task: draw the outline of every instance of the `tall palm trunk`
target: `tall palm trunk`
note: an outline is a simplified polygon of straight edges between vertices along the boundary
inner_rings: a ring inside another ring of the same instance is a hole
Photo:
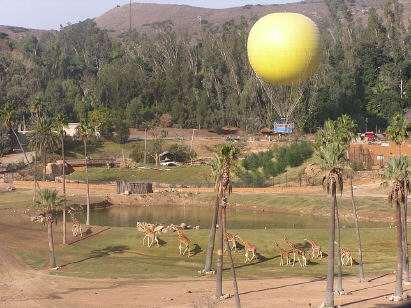
[[[335,210],[337,202],[335,189],[332,193],[332,200],[330,214],[329,238],[328,245],[328,250],[327,273],[327,281],[326,290],[325,307],[334,307],[334,252],[335,230]]]
[[[405,200],[403,204],[402,219],[402,230],[403,250],[403,269],[405,277],[404,278],[405,282],[409,283],[409,263],[408,248],[407,227],[407,216],[408,194],[408,190],[406,187],[405,192]]]
[[[37,187],[36,189],[37,183],[37,173],[36,175],[37,169],[37,164],[38,146],[38,134],[39,118],[40,117],[36,116],[36,123],[35,142],[35,148],[34,167],[34,171],[33,175],[34,179],[34,188],[33,199],[33,203],[34,203],[36,199]]]
[[[241,307],[240,300],[236,278],[236,276],[233,259],[232,260],[231,250],[228,241],[227,237],[225,237],[225,243],[228,254],[228,256],[230,263],[231,271],[233,278],[233,282],[234,294],[236,301],[236,307],[239,308]],[[222,231],[224,235],[226,231],[226,207],[227,205],[225,196],[223,196],[222,212]]]
[[[87,152],[87,144],[86,140],[83,140],[84,145],[85,157],[85,162],[86,180],[86,185],[87,203],[87,212],[86,225],[90,225],[90,205],[89,186],[88,171]]]
[[[209,243],[208,242],[207,254],[204,267],[203,272],[208,272],[212,270],[212,262],[214,247],[216,230],[216,226],[217,222],[219,209],[220,199],[218,195],[217,194],[214,207],[214,211],[212,221],[210,232]]]
[[[44,148],[43,151],[43,181],[46,181],[46,152]]]
[[[352,176],[350,176],[351,199],[352,203],[353,213],[356,230],[357,241],[358,249],[358,256],[359,270],[359,274],[360,282],[366,282],[367,280],[364,275],[363,264],[362,257],[361,242],[359,225],[357,213],[355,204],[353,191]]]
[[[337,293],[341,295],[342,293],[343,295],[344,291],[342,285],[342,269],[341,250],[341,239],[339,219],[338,206],[336,202],[335,209],[335,219],[337,234],[337,256],[338,276]]]
[[[403,293],[403,288],[402,277],[403,271],[402,264],[402,234],[401,213],[401,206],[398,200],[396,203],[396,209],[397,237],[397,260],[396,281],[395,288],[394,297],[402,297]]]
[[[22,151],[25,158],[32,174],[34,174],[34,172],[30,162],[29,161],[19,138],[14,129],[10,127],[10,128],[15,136],[21,150]],[[38,182],[37,183],[37,189],[40,190],[40,188]]]
[[[48,238],[49,248],[50,266],[51,268],[55,268],[56,266],[54,250],[54,246],[52,230],[52,225],[53,221],[52,219],[48,219]]]
[[[223,231],[221,225],[222,227],[221,207],[218,208],[220,208],[219,213],[220,211],[219,220],[219,225],[217,241],[217,254],[216,281],[216,294],[215,294],[217,299],[221,297],[222,295],[222,275],[223,255]]]
[[[64,135],[62,134],[61,133],[62,152],[63,166],[62,170],[63,174],[63,195],[64,199],[63,214],[63,240],[62,238],[63,244],[66,244],[66,188],[65,169],[65,159],[64,140]]]

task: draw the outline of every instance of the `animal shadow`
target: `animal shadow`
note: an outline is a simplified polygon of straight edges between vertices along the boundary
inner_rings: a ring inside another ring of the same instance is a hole
[[[167,243],[167,242],[160,238],[157,238],[158,240],[159,245],[162,246],[166,245]]]
[[[194,248],[191,251],[191,256],[193,256],[197,254],[202,252],[203,251],[201,247],[197,244],[194,244]]]

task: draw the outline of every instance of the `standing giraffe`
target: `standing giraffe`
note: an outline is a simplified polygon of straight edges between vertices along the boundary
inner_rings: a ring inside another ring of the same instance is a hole
[[[72,207],[66,211],[70,214],[72,222],[72,232],[73,236],[77,237],[78,232],[80,232],[80,236],[82,237],[82,229],[81,224],[78,219],[74,216]]]
[[[170,227],[175,230],[178,234],[179,240],[179,245],[180,255],[184,255],[187,250],[188,250],[188,257],[190,257],[190,251],[189,244],[190,246],[190,241],[184,234],[184,233],[179,230],[179,228],[172,224],[171,223]],[[184,244],[186,248],[185,249],[183,253],[181,252],[182,250],[182,244]]]
[[[295,265],[295,261],[296,255],[300,266],[307,266],[306,262],[306,258],[304,249],[301,248],[296,245],[288,240],[285,236],[284,239],[293,251],[293,266]],[[300,260],[299,255],[301,255],[303,260],[303,264],[301,264]]]
[[[157,237],[157,232],[152,230],[152,229],[139,222],[137,222],[137,227],[141,226],[140,227],[144,230],[145,235],[143,239],[143,245],[144,247],[145,238],[147,238],[147,247],[151,247],[151,246],[155,240],[156,242],[158,247],[160,247]],[[151,245],[149,241],[150,237],[152,241],[151,243]]]
[[[320,245],[313,241],[305,238],[304,241],[307,241],[312,247],[312,258],[318,257],[322,258],[323,257],[321,247]],[[315,254],[316,250],[317,252],[317,257]]]
[[[246,253],[245,254],[246,259],[245,262],[250,261],[255,257],[256,250],[255,246],[252,245],[248,242],[242,238],[237,234],[236,236],[235,234],[235,238],[238,238],[243,244],[245,248]],[[253,253],[253,255],[251,259],[248,258],[248,253],[249,251]]]
[[[236,251],[236,240],[235,236],[227,232],[225,232],[225,238],[226,238],[228,242],[232,242],[232,247],[229,249],[234,249],[235,253]],[[225,252],[227,249],[227,247],[225,247]]]
[[[352,255],[350,250],[341,246],[340,245],[341,255],[341,261],[342,265],[348,265],[349,260],[350,262],[350,266],[352,266]],[[347,259],[345,263],[344,261],[344,257],[345,258]],[[334,243],[337,244],[337,242]]]
[[[291,264],[290,261],[289,256],[289,252],[286,250],[280,247],[276,241],[275,244],[275,245],[278,249],[280,253],[281,261],[280,259],[280,264],[281,266],[284,265],[284,258],[286,258],[287,263],[286,263],[287,265]]]

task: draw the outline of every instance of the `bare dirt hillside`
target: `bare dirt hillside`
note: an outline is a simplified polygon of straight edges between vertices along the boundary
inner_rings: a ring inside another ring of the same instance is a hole
[[[318,22],[328,17],[328,10],[323,0],[311,0],[301,2],[279,5],[249,5],[225,9],[213,9],[201,8],[183,5],[146,4],[136,3],[132,4],[131,11],[131,18],[132,28],[139,32],[150,36],[156,33],[155,28],[151,25],[167,21],[171,21],[175,29],[186,31],[190,34],[199,36],[200,30],[199,15],[201,18],[203,27],[210,25],[216,26],[221,25],[232,19],[238,24],[242,16],[248,21],[275,12],[293,12],[303,14]],[[129,30],[130,24],[130,9],[129,5],[124,5],[112,9],[94,20],[100,28],[105,29],[114,37]],[[356,0],[352,1],[346,1],[349,5],[356,20],[360,19],[366,23],[368,9],[372,6],[378,9],[378,13],[382,14],[382,6],[388,0]],[[411,14],[411,0],[399,0],[404,6],[403,21],[407,24]],[[250,21],[250,26],[254,23]]]

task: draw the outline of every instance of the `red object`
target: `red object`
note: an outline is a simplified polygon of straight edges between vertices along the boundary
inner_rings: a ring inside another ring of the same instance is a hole
[[[364,134],[366,139],[369,141],[373,141],[371,140],[376,139],[376,136],[374,132],[372,130],[371,132],[367,132]]]

